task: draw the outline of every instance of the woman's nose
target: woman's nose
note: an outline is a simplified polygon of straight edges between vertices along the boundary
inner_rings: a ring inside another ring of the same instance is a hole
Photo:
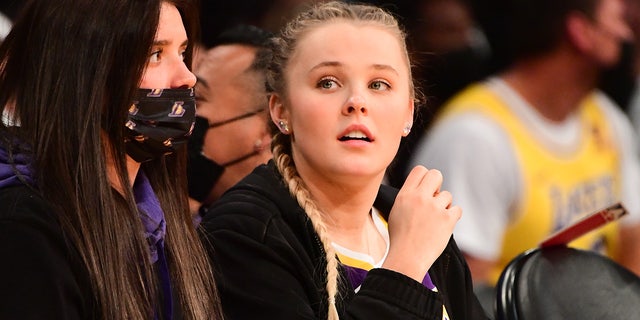
[[[184,62],[181,62],[174,75],[171,82],[171,88],[190,88],[195,86],[196,80],[196,76],[189,70]]]
[[[361,113],[365,115],[369,112],[367,108],[365,98],[360,95],[352,95],[347,101],[343,109],[343,114],[348,115],[355,113]]]

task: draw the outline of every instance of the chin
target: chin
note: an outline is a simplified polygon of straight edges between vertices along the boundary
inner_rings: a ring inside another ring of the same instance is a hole
[[[376,178],[379,176],[384,175],[387,166],[383,166],[369,162],[367,163],[358,163],[354,162],[348,163],[343,162],[340,168],[338,173],[344,176],[352,177],[365,178]]]

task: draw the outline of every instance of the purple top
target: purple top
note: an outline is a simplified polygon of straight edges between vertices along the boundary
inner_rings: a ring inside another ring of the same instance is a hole
[[[166,224],[164,218],[164,213],[160,205],[160,203],[151,186],[148,179],[142,170],[140,170],[133,185],[133,194],[138,208],[140,212],[140,217],[145,230],[145,236],[149,243],[151,258],[152,263],[158,262],[158,252],[159,246],[163,246],[163,242],[166,232]]]
[[[150,184],[148,179],[142,170],[139,171],[133,186],[133,192],[136,203],[140,213],[140,217],[145,230],[145,236],[149,244],[151,258],[151,262],[156,265],[162,291],[163,307],[162,311],[165,315],[161,319],[171,319],[172,315],[173,303],[170,276],[164,250],[164,238],[166,234],[166,225],[162,208],[158,199]],[[154,318],[158,319],[160,317],[156,314]]]

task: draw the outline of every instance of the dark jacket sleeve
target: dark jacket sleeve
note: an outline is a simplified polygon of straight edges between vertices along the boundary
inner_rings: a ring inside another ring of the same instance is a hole
[[[77,281],[76,266],[72,266],[69,259],[69,254],[60,230],[54,220],[47,217],[44,212],[35,212],[46,209],[31,205],[23,206],[5,197],[0,197],[0,202],[4,208],[0,210],[0,253],[1,260],[0,265],[0,319],[86,319],[83,301],[86,299],[90,300]]]
[[[428,319],[441,320],[443,302],[441,294],[431,291],[418,282],[402,274],[386,269],[379,268],[370,270],[365,279],[359,291],[351,301],[347,313],[350,319]]]
[[[326,319],[326,292],[324,288],[324,264],[310,257],[297,230],[293,230],[282,220],[270,213],[268,204],[257,204],[239,199],[235,202],[227,202],[211,211],[201,225],[204,229],[203,236],[213,249],[209,253],[214,265],[224,313],[228,319]],[[401,274],[382,269],[371,270],[357,294],[343,292],[339,298],[340,319],[442,319],[442,299],[440,294],[427,289],[419,283]]]
[[[449,314],[452,319],[483,320],[489,319],[477,298],[473,290],[473,285],[470,271],[464,257],[458,248],[452,236],[445,250],[436,261],[430,270],[433,280],[438,284],[438,289],[442,290]]]

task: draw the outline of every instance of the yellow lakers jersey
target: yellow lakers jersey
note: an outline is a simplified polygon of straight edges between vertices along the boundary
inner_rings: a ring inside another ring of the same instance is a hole
[[[619,158],[619,150],[613,141],[612,132],[600,107],[598,106],[594,95],[587,97],[577,111],[581,128],[580,144],[572,150],[556,150],[545,144],[531,127],[513,112],[502,98],[482,84],[477,84],[467,89],[448,104],[442,116],[447,117],[464,112],[478,112],[490,118],[506,132],[516,156],[521,173],[523,191],[503,237],[501,253],[498,263],[491,273],[491,280],[494,285],[501,272],[509,261],[524,251],[537,246],[539,242],[554,232],[566,226],[581,216],[605,207],[620,199]],[[576,247],[596,250],[614,256],[617,239],[617,224],[610,224],[605,227],[585,235],[573,241],[570,245]]]

